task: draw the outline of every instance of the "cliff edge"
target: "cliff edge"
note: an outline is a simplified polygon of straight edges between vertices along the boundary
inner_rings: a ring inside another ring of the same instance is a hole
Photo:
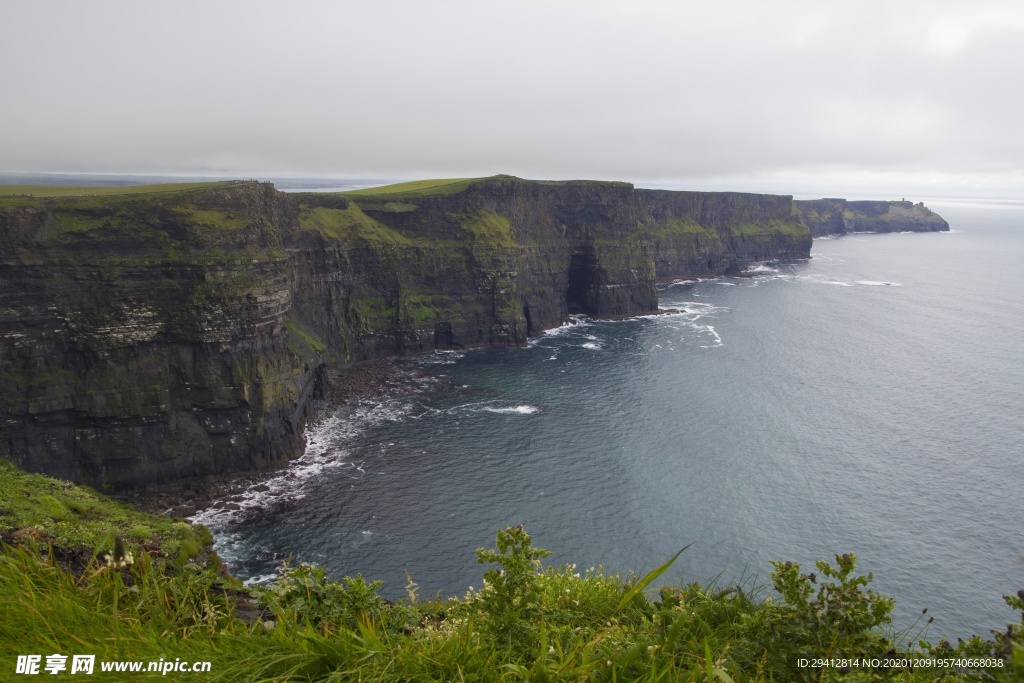
[[[418,182],[343,194],[280,193],[267,183],[237,182],[115,188],[12,188],[0,197],[0,457],[27,469],[112,490],[272,466],[302,453],[302,432],[329,366],[376,358],[475,346],[518,345],[576,313],[618,318],[657,310],[657,281],[738,273],[746,262],[809,256],[812,230],[824,220],[788,196],[639,190],[627,183],[581,181],[543,182],[498,175],[492,178]]]
[[[848,201],[844,199],[827,198],[816,200],[797,200],[793,202],[802,222],[807,226],[814,237],[841,235],[859,232],[883,233],[890,232],[936,232],[949,230],[949,224],[937,214],[924,206],[923,202],[915,204],[908,201]]]

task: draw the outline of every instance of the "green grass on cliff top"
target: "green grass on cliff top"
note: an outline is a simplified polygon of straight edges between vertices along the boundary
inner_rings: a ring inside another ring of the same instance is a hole
[[[9,185],[0,185],[0,198],[14,196],[50,197],[106,196],[178,192],[204,188],[242,184],[240,181],[221,181],[217,182],[175,183],[106,187],[51,186]]]
[[[0,459],[0,535],[3,539],[44,548],[48,544],[65,548],[104,552],[112,549],[115,537],[120,537],[129,550],[148,548],[182,563],[201,553],[210,540],[209,531],[180,520],[141,512],[99,494],[88,488],[42,475],[25,472]]]
[[[350,195],[367,195],[400,194],[416,192],[421,192],[427,194],[442,193],[454,193],[483,178],[452,178],[450,179],[433,179],[410,181],[377,187],[367,188],[344,193]]]

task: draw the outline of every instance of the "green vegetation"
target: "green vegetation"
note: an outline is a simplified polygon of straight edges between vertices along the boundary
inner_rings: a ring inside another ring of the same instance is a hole
[[[248,224],[244,218],[236,215],[226,209],[203,209],[190,205],[175,208],[175,212],[187,222],[197,226],[233,231],[243,228]]]
[[[112,196],[178,192],[191,190],[233,186],[246,183],[239,181],[217,181],[213,182],[175,183],[105,187],[57,186],[0,185],[0,198],[11,196],[56,197]]]
[[[317,335],[301,327],[291,315],[286,315],[284,321],[286,329],[300,340],[310,349],[318,353],[322,353],[327,351],[327,346]]]
[[[736,225],[731,227],[732,234],[743,236],[773,234],[781,234],[799,237],[809,237],[810,233],[807,227],[796,221],[786,221],[779,219],[772,219],[759,223],[748,223]]]
[[[121,539],[136,551],[149,551],[182,564],[203,554],[211,539],[207,529],[167,517],[141,513],[128,506],[111,500],[87,488],[41,475],[25,472],[0,459],[0,538],[36,549],[45,549],[48,545],[99,554],[113,550],[117,539]]]
[[[640,225],[639,235],[659,240],[664,240],[682,236],[690,238],[697,237],[702,238],[708,242],[719,242],[719,237],[714,228],[703,226],[691,219],[669,218],[654,225]]]
[[[508,218],[492,212],[481,210],[474,214],[468,215],[453,215],[452,217],[457,220],[461,229],[470,235],[474,242],[494,247],[503,247],[510,248],[518,246]]]
[[[399,301],[399,309],[414,329],[423,329],[432,328],[434,324],[441,321],[456,322],[463,322],[464,316],[461,309],[456,307],[451,297],[444,294],[403,294]]]
[[[404,182],[384,186],[368,188],[346,192],[347,195],[375,195],[416,193],[429,194],[450,194],[460,191],[474,182],[481,180],[481,178],[454,178],[452,179],[430,179]]]
[[[111,660],[212,662],[203,679],[218,681],[905,681],[1016,681],[1024,674],[1024,591],[1006,602],[1021,613],[1021,623],[990,639],[933,645],[922,639],[927,623],[898,634],[888,630],[894,601],[870,590],[871,577],[856,574],[856,557],[844,554],[808,573],[794,563],[775,563],[771,595],[751,587],[692,584],[646,592],[680,554],[643,577],[611,575],[599,568],[542,567],[548,551],[536,548],[521,526],[498,531],[495,548],[477,550],[477,562],[489,566],[480,585],[459,598],[420,600],[416,583],[409,579],[405,598],[393,604],[376,595],[382,584],[358,576],[332,580],[320,566],[285,564],[272,586],[245,590],[211,564],[176,564],[144,545],[188,525],[134,513],[69,484],[3,467],[5,539],[16,542],[0,551],[0,651],[9,667],[17,655],[33,653],[96,654],[98,678],[105,680],[157,680],[161,673],[102,674],[98,663]],[[57,520],[92,516],[111,520],[102,533],[119,533],[127,540],[77,566],[68,566],[61,548],[47,549],[42,540],[77,543],[98,538],[99,531],[61,537],[51,531]],[[986,658],[983,667],[888,668],[857,665],[844,669],[800,667],[799,658],[889,659],[907,657]],[[32,501],[28,508],[11,508],[22,497]]]
[[[374,244],[402,246],[407,246],[413,243],[410,238],[398,231],[368,216],[353,202],[345,209],[303,206],[299,213],[299,223],[302,230],[316,231],[328,238],[346,241],[358,239]]]

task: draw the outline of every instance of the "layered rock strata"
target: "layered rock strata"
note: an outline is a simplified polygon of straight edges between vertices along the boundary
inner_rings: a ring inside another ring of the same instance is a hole
[[[883,233],[890,232],[928,232],[949,231],[948,223],[938,215],[920,203],[915,204],[908,201],[848,201],[844,199],[827,198],[818,200],[797,200],[793,203],[802,223],[807,226],[814,237],[841,235],[859,232]]]
[[[302,453],[302,431],[328,366],[388,356],[485,345],[517,345],[579,311],[597,317],[621,317],[657,310],[656,281],[731,273],[752,260],[809,257],[808,214],[787,196],[637,190],[627,183],[527,181],[500,176],[405,191],[387,190],[348,194],[283,194],[268,184],[232,182],[188,188],[153,186],[110,196],[0,197],[0,456],[24,468],[112,490],[271,466]]]

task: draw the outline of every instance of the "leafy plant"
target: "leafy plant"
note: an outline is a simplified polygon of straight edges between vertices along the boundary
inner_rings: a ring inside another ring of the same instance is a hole
[[[494,634],[504,636],[510,644],[525,636],[533,637],[532,622],[539,620],[541,613],[541,594],[536,585],[536,575],[541,566],[541,559],[553,553],[545,549],[534,548],[530,537],[521,526],[509,527],[496,533],[496,551],[482,548],[476,550],[477,562],[481,564],[492,563],[500,565],[501,569],[491,569],[484,574],[484,587],[477,595],[476,606],[487,618],[485,622]]]
[[[322,633],[337,632],[343,629],[357,629],[361,623],[380,623],[393,630],[401,628],[410,616],[392,608],[376,593],[384,584],[380,580],[368,582],[359,574],[336,581],[326,577],[324,567],[304,563],[293,566],[285,563],[272,587],[260,590],[259,605],[270,608],[279,619],[307,625]]]
[[[798,658],[839,657],[847,658],[882,657],[888,652],[896,653],[880,628],[891,622],[891,614],[895,601],[866,588],[873,579],[873,574],[855,575],[856,556],[852,554],[835,555],[835,567],[823,560],[815,563],[821,579],[813,572],[804,574],[799,564],[788,562],[773,562],[772,584],[782,598],[782,603],[767,602],[757,621],[756,629],[765,643],[766,658],[772,669],[783,674],[786,680],[808,680],[819,677],[820,671],[798,667]]]

